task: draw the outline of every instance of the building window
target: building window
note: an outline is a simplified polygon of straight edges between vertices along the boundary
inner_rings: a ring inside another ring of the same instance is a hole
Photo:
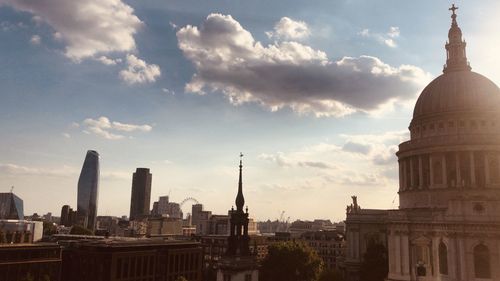
[[[252,275],[250,274],[246,274],[245,277],[245,281],[252,281]]]
[[[486,279],[491,278],[490,260],[489,251],[488,247],[482,244],[480,244],[474,247],[474,267],[475,277],[478,278],[484,278]]]
[[[440,274],[447,275],[448,275],[448,263],[447,248],[445,244],[441,241],[439,245],[439,270]]]
[[[224,274],[223,279],[223,281],[231,281],[231,275],[228,274]]]

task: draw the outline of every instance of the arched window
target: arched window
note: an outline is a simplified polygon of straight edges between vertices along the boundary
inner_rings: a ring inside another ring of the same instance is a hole
[[[447,275],[448,275],[448,265],[447,246],[441,241],[439,245],[439,270],[440,274]]]
[[[488,247],[482,244],[480,244],[474,247],[474,267],[475,277],[478,278],[491,278],[490,260],[489,251]]]

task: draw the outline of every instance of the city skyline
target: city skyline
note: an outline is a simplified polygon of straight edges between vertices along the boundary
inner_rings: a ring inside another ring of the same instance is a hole
[[[0,40],[7,43],[1,49],[0,61],[7,67],[0,71],[0,81],[4,86],[0,106],[1,129],[0,192],[8,192],[12,185],[24,202],[25,213],[59,213],[62,205],[76,206],[78,173],[84,151],[95,150],[101,154],[101,176],[98,215],[123,215],[129,213],[132,174],[136,167],[149,167],[155,179],[151,188],[151,198],[168,195],[174,203],[192,196],[214,213],[226,214],[234,197],[237,152],[245,153],[245,197],[253,217],[259,220],[276,219],[283,210],[294,219],[324,218],[342,221],[350,196],[357,194],[363,208],[398,208],[396,193],[398,189],[396,146],[409,138],[408,127],[416,97],[431,79],[441,74],[446,58],[444,47],[449,26],[448,0],[438,4],[434,1],[390,3],[320,1],[314,4],[289,1],[238,3],[226,2],[196,5],[194,1],[109,1],[104,1],[101,9],[123,11],[123,18],[99,19],[113,26],[99,36],[66,16],[18,1],[0,0]],[[500,84],[500,59],[492,48],[497,42],[494,25],[499,4],[492,0],[474,4],[456,0],[472,68]],[[351,77],[367,81],[366,85],[348,89],[353,95],[342,94]],[[235,68],[230,62],[238,57],[249,62],[244,69]],[[317,88],[301,79],[310,79],[326,88]],[[85,6],[67,4],[65,8],[77,11]],[[83,40],[84,36],[97,39],[96,44]],[[299,91],[288,90],[289,82]],[[118,41],[108,34],[118,34]]]

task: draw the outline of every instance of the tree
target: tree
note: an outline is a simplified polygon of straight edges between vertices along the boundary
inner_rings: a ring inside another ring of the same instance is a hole
[[[360,269],[360,279],[364,281],[383,281],[388,273],[388,268],[387,251],[384,245],[378,243],[369,243],[365,254],[364,255],[364,259]]]
[[[324,269],[326,270],[323,270],[318,280],[319,281],[343,281],[344,279],[340,271],[334,270]]]
[[[73,225],[71,229],[70,234],[81,235],[93,235],[94,233],[90,230],[82,226],[78,225]]]
[[[260,272],[261,281],[316,281],[322,269],[323,263],[317,253],[305,244],[289,241],[268,246],[268,256],[262,261]]]

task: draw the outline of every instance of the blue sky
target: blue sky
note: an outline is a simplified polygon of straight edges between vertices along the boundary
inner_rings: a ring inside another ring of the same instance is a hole
[[[95,148],[101,155],[101,181],[98,212],[103,215],[128,215],[132,172],[138,167],[150,167],[153,174],[152,200],[169,193],[175,202],[192,196],[217,213],[226,213],[233,203],[236,194],[238,154],[244,152],[244,189],[250,212],[257,219],[276,219],[283,209],[293,219],[327,218],[341,220],[351,195],[357,194],[362,207],[397,208],[397,160],[394,155],[398,144],[406,138],[414,102],[422,88],[434,77],[440,74],[445,60],[444,46],[450,24],[449,1],[303,1],[293,0],[259,1],[138,1],[104,0],[81,1],[46,0],[40,1],[0,0],[0,131],[0,191],[5,192],[15,185],[15,193],[24,199],[26,213],[59,213],[63,204],[76,205],[76,184],[86,150]],[[459,1],[458,20],[468,44],[468,56],[473,69],[500,83],[500,59],[494,47],[500,44],[496,30],[499,4],[494,1],[469,2]]]

